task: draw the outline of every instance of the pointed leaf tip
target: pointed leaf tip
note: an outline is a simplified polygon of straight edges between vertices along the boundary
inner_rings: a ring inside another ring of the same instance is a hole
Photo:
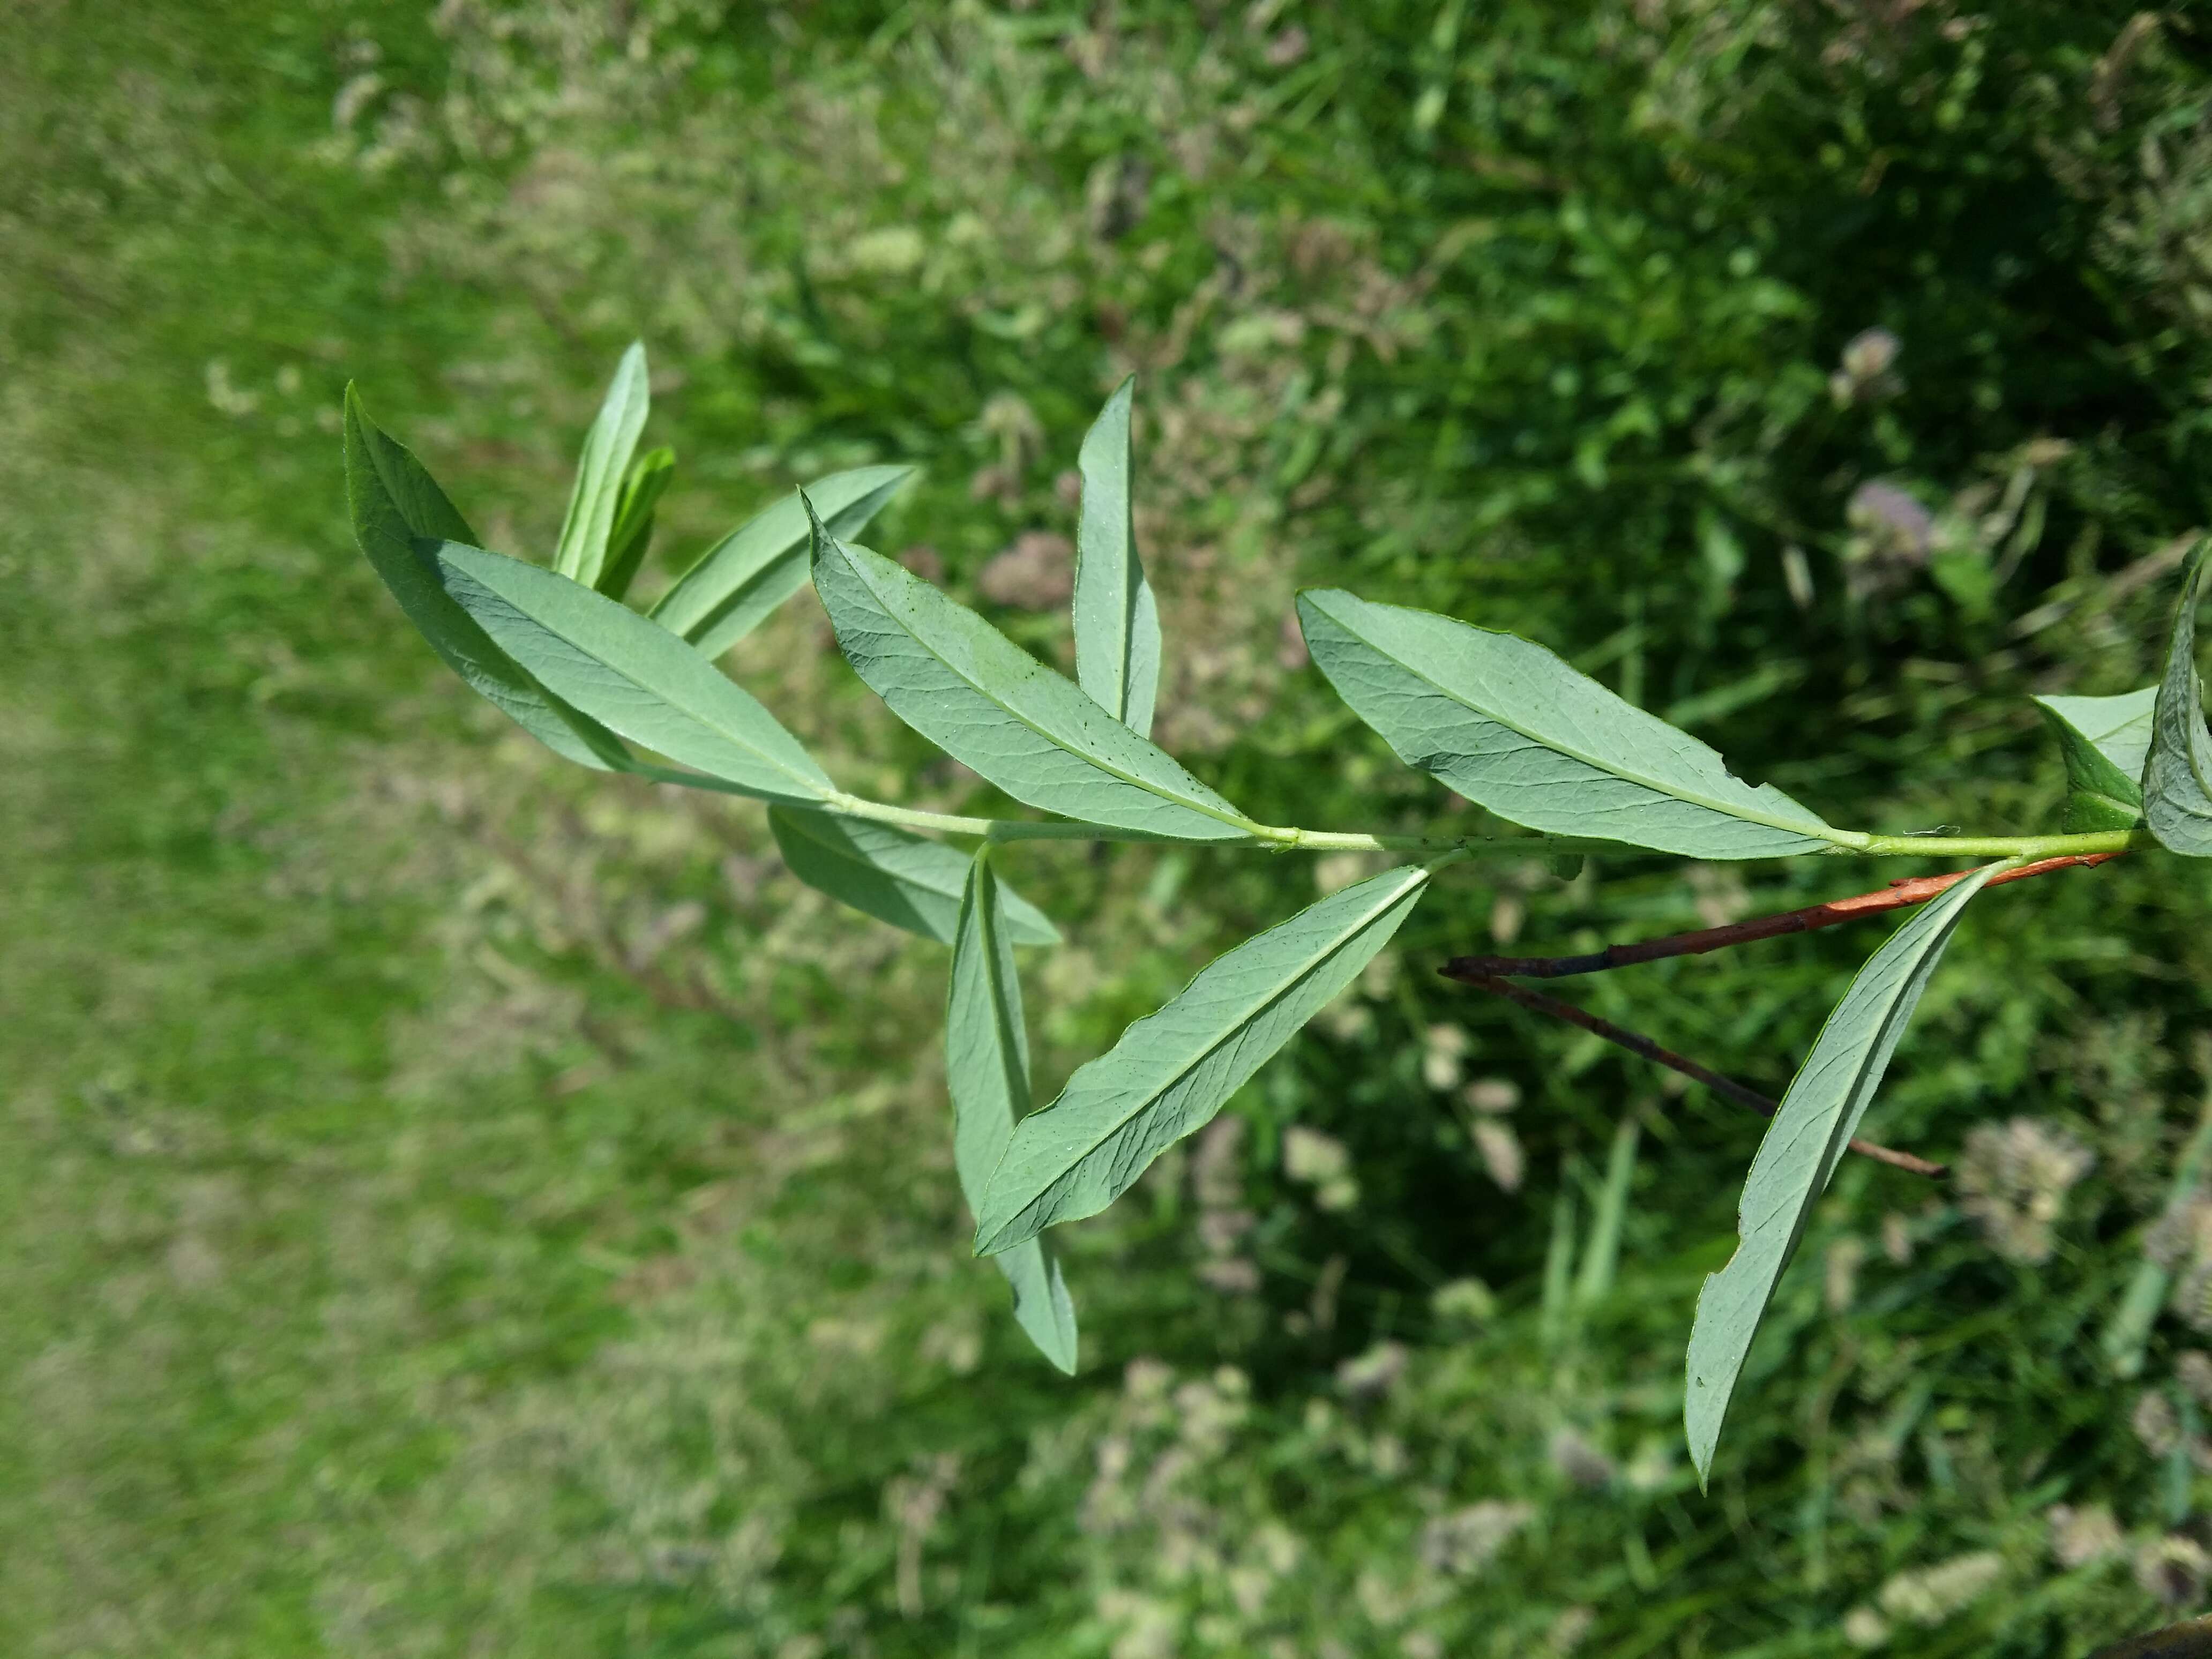
[[[631,757],[612,732],[551,692],[507,653],[442,587],[434,567],[424,559],[418,544],[450,540],[472,544],[476,534],[416,457],[372,421],[355,384],[348,383],[343,440],[349,506],[356,543],[398,604],[441,658],[480,695],[563,757],[599,769],[627,767]]]
[[[1121,1195],[1165,1147],[1202,1126],[1384,946],[1426,890],[1429,872],[1407,865],[1343,889],[1237,946],[1205,968],[1169,1004],[1126,1029],[1110,1051],[1079,1068],[1052,1106],[1020,1120],[977,1207],[976,1249],[988,1255],[1016,1248],[1048,1226],[1098,1213]]]
[[[912,467],[872,465],[831,474],[781,497],[709,548],[652,609],[653,619],[689,641],[710,657],[718,656],[757,626],[808,581],[816,537],[808,510],[830,536],[856,537],[914,474]]]
[[[2004,865],[1989,865],[1954,884],[1898,929],[1863,968],[1827,1021],[1786,1092],[1752,1163],[1740,1204],[1738,1248],[1724,1267],[1706,1279],[1699,1292],[1686,1362],[1685,1431],[1701,1485],[1708,1478],[1721,1427],[1756,1330],[1817,1202],[1861,1122],[1966,903]]]
[[[957,1174],[971,1214],[980,1206],[986,1186],[1030,1098],[1028,1046],[1005,890],[991,866],[988,844],[968,866],[955,928],[945,1030],[946,1069],[954,1111],[954,1152]],[[1040,1240],[1032,1239],[993,1259],[1013,1292],[1016,1322],[1054,1367],[1072,1376],[1077,1368],[1076,1313],[1056,1260]]]
[[[1084,440],[1078,455],[1081,489],[1072,611],[1079,684],[1110,714],[1141,735],[1149,735],[1156,702],[1163,647],[1157,600],[1138,555],[1133,532],[1131,414],[1134,374],[1117,386]]]
[[[1341,589],[1309,589],[1297,595],[1297,610],[1312,659],[1346,703],[1407,763],[1498,815],[1540,831],[1599,837],[1707,860],[1796,855],[1865,843],[1863,836],[1835,830],[1773,786],[1745,784],[1708,745],[1630,703],[1534,642],[1429,612],[1365,601]]]
[[[1234,840],[1249,836],[1257,826],[1154,744],[1104,712],[1083,690],[1019,647],[979,616],[894,562],[825,532],[817,538],[814,583],[848,661],[858,674],[909,726],[1018,800],[1080,821],[1171,839]]]
[[[604,568],[621,489],[650,410],[649,376],[642,342],[634,342],[622,355],[599,411],[581,445],[569,502],[560,534],[553,568],[589,586],[596,586]]]

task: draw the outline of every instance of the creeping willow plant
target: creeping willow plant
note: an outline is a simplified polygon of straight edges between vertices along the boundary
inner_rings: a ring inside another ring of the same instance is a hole
[[[1946,855],[1990,860],[1966,872],[1705,933],[1549,962],[1470,957],[1446,966],[1454,977],[1578,1022],[1773,1115],[1741,1198],[1739,1249],[1701,1291],[1688,1348],[1685,1425],[1701,1479],[1754,1331],[1818,1198],[1847,1150],[1940,1175],[1937,1168],[1853,1138],[1963,909],[1985,885],[2148,847],[2212,856],[2212,757],[2191,652],[2201,558],[2191,562],[2163,681],[2122,697],[2042,699],[2063,750],[2072,787],[2063,834],[2021,836],[1890,836],[1837,827],[1775,788],[1741,782],[1708,746],[1623,701],[1532,641],[1331,589],[1302,592],[1297,607],[1314,663],[1400,757],[1525,833],[1433,839],[1261,824],[1149,739],[1163,649],[1157,606],[1133,541],[1129,386],[1116,391],[1085,441],[1073,618],[1078,678],[1064,678],[932,585],[853,541],[906,477],[902,468],[866,467],[825,477],[715,543],[647,614],[624,605],[674,460],[665,449],[633,459],[648,408],[643,349],[630,348],[588,434],[551,568],[488,551],[422,466],[347,397],[344,456],[360,547],[433,647],[476,689],[561,755],[590,767],[761,799],[792,873],[852,908],[952,947],[945,1039],[957,1177],[976,1223],[975,1245],[1009,1279],[1019,1325],[1056,1366],[1074,1370],[1077,1321],[1046,1231],[1105,1209],[1173,1142],[1198,1128],[1386,945],[1443,866],[1456,860],[1638,847],[1698,859]],[[1037,838],[1196,842],[1267,850],[1405,852],[1407,861],[1330,895],[1226,952],[1034,1110],[1015,946],[1054,944],[1053,922],[1005,885],[991,863],[994,846]],[[1778,1105],[1510,979],[1599,969],[1923,903],[1859,971]],[[810,576],[852,668],[907,724],[1042,817],[958,817],[868,800],[843,790],[769,711],[714,665]]]

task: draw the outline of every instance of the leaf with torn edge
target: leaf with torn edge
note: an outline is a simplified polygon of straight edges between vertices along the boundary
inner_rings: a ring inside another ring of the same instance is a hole
[[[1108,714],[1077,685],[1036,660],[979,617],[896,563],[823,531],[815,539],[814,580],[847,658],[862,679],[911,727],[1020,801],[1076,819],[1177,840],[1243,839],[1256,827],[1160,749]]]
[[[1703,859],[1733,860],[1814,853],[1864,843],[1863,835],[1835,830],[1778,789],[1739,781],[1711,748],[1620,698],[1537,644],[1430,612],[1364,601],[1342,590],[1310,590],[1297,596],[1298,611],[1311,656],[1345,701],[1407,763],[1499,816],[1539,831],[1605,838]]]
[[[690,646],[646,617],[556,572],[448,541],[430,549],[433,563],[447,592],[517,661],[568,702],[638,744],[712,775],[738,793],[771,800],[816,805],[837,793],[834,783],[798,742],[761,704]]]
[[[971,862],[957,916],[945,1032],[946,1071],[953,1103],[956,1170],[971,1213],[979,1207],[990,1175],[1000,1161],[1018,1121],[1028,1112],[1030,1102],[1029,1054],[1009,917],[986,848]],[[1042,1352],[1064,1373],[1074,1374],[1077,1357],[1077,1317],[1057,1262],[1041,1241],[1032,1238],[993,1258],[1014,1291],[1016,1320]]]
[[[801,881],[847,905],[905,930],[947,944],[953,942],[973,860],[952,848],[896,827],[829,811],[777,805],[769,811],[769,823],[787,866]],[[1003,931],[1013,945],[1053,945],[1060,935],[1048,917],[994,877]]]
[[[1813,1211],[1863,1116],[1966,903],[2004,865],[1990,865],[1954,884],[1910,919],[1869,958],[1834,1010],[1783,1098],[1751,1165],[1740,1205],[1740,1244],[1725,1267],[1707,1278],[1699,1294],[1687,1352],[1685,1422],[1692,1456],[1702,1482],[1708,1478],[1720,1428],[1758,1326]]]
[[[1425,890],[1431,872],[1419,866],[1401,866],[1347,887],[1233,948],[1205,968],[1168,1005],[1127,1027],[1110,1050],[1077,1070],[1053,1105],[1020,1121],[978,1209],[977,1250],[988,1255],[1010,1249],[1048,1226],[1098,1213],[1126,1190],[1163,1149],[1205,1124],[1252,1074],[1347,984],[1386,944]]]
[[[402,609],[442,659],[477,692],[563,757],[598,769],[624,769],[631,758],[616,735],[542,686],[495,642],[445,590],[416,550],[426,539],[475,540],[474,533],[416,457],[371,421],[353,386],[348,386],[344,405],[344,457],[349,500],[356,543]]]

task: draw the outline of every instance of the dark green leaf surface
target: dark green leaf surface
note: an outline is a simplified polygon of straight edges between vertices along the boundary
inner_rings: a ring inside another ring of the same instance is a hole
[[[1345,700],[1407,763],[1429,773],[1466,798],[1517,823],[1553,833],[1601,837],[1705,859],[1742,859],[1820,852],[1854,840],[1771,786],[1751,787],[1735,777],[1711,748],[1623,700],[1536,644],[1429,612],[1367,602],[1340,589],[1302,592],[1298,610],[1312,658]]]
[[[1754,1334],[1814,1208],[1856,1131],[1966,905],[2002,865],[1991,865],[1958,882],[1916,914],[1867,962],[1829,1018],[1787,1091],[1750,1168],[1740,1206],[1740,1245],[1725,1267],[1707,1278],[1700,1291],[1688,1350],[1685,1422],[1692,1456],[1702,1480],[1708,1478],[1721,1425]]]
[[[649,410],[649,392],[646,355],[641,343],[635,343],[623,352],[598,415],[585,437],[554,562],[554,569],[588,586],[596,586],[605,566],[623,482]]]
[[[757,625],[807,581],[809,568],[809,530],[805,506],[795,491],[757,514],[711,547],[655,605],[651,614],[659,623],[683,635],[710,657],[718,656]],[[856,537],[911,474],[909,467],[875,465],[832,474],[806,486],[808,495],[834,535]]]
[[[1005,1151],[1016,1123],[1030,1109],[1030,1066],[1023,1009],[1005,895],[984,853],[972,861],[957,912],[945,1030],[947,1079],[953,1104],[956,1170],[971,1214],[979,1208],[988,1181]],[[1060,1370],[1073,1376],[1077,1358],[1077,1318],[1057,1262],[1040,1241],[1033,1238],[993,1258],[1013,1290],[1016,1320],[1042,1352]]]
[[[414,550],[422,539],[476,539],[468,525],[410,452],[374,426],[350,385],[345,395],[344,453],[349,499],[356,543],[410,619],[440,655],[468,684],[538,738],[567,758],[598,769],[621,767],[629,757],[614,734],[548,691],[508,655],[445,590]]]
[[[1157,603],[1136,550],[1132,508],[1132,451],[1129,430],[1133,376],[1117,388],[1085,436],[1078,458],[1082,486],[1077,541],[1078,555],[1072,607],[1079,683],[1104,709],[1143,737],[1150,733],[1160,670],[1162,643]]]
[[[804,749],[750,695],[722,675],[707,658],[655,623],[566,577],[521,562],[448,541],[434,548],[434,563],[447,590],[504,649],[565,699],[637,743],[721,780],[738,793],[811,805],[835,793],[835,786]]]
[[[2212,734],[2208,734],[2203,709],[2201,683],[2195,666],[2196,613],[2206,555],[2201,547],[2189,565],[2175,618],[2165,672],[2159,686],[2153,714],[2152,741],[2142,779],[2145,823],[2161,844],[2189,856],[2212,856]]]
[[[899,927],[946,944],[953,942],[971,867],[971,859],[943,843],[880,823],[804,808],[777,806],[769,809],[769,823],[787,866],[799,879],[848,905]],[[1013,944],[1050,945],[1060,938],[1048,917],[994,878],[1004,931]]]
[[[605,564],[595,586],[612,599],[624,599],[648,549],[653,528],[653,512],[672,475],[676,458],[673,450],[663,446],[636,459],[623,483]]]
[[[1426,888],[1428,871],[1403,866],[1346,888],[1228,951],[1200,972],[1179,995],[1153,1014],[1130,1024],[1110,1051],[1079,1068],[1052,1106],[1021,1121],[979,1206],[976,1249],[986,1255],[1008,1249],[1050,1225],[1098,1213],[1127,1189],[1163,1149],[1208,1121],[1236,1090],[1346,985],[1390,939]]]
[[[1190,775],[1170,756],[1109,715],[1079,686],[1036,660],[977,616],[892,562],[824,532],[816,536],[813,580],[848,658],[862,679],[910,726],[1019,800],[1081,821],[1174,838],[1200,840],[1242,838],[1253,828],[1229,802]]]

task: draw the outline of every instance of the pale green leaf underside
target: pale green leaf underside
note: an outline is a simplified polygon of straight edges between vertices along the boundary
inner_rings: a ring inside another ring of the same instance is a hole
[[[844,903],[894,926],[943,943],[952,944],[972,862],[968,856],[945,844],[887,824],[811,809],[775,805],[769,810],[769,823],[787,866],[800,880]],[[1060,937],[1048,916],[994,878],[1006,933],[1014,945],[1050,945]]]
[[[805,507],[795,491],[768,507],[709,548],[652,609],[653,619],[687,639],[710,657],[716,657],[755,628],[807,581],[809,568],[809,532]],[[844,538],[857,536],[912,473],[908,466],[873,465],[835,473],[806,486],[807,494],[832,533]]]
[[[2165,672],[2158,689],[2154,712],[2152,740],[2142,780],[2145,823],[2160,843],[2174,852],[2191,856],[2212,856],[2212,734],[2208,734],[2195,661],[2196,614],[2206,556],[2202,548],[2191,560],[2177,611]]]
[[[2069,775],[2069,793],[2065,827],[2069,832],[2129,828],[2142,821],[2141,780],[2150,744],[2156,685],[2111,696],[2037,696],[2033,700],[2043,708],[2059,738]]]
[[[1130,422],[1133,377],[1118,387],[1085,438],[1078,459],[1082,485],[1072,610],[1079,684],[1107,711],[1143,737],[1151,731],[1161,664],[1162,641],[1156,598],[1141,567],[1133,535]]]
[[[587,586],[596,586],[604,567],[623,480],[648,414],[649,393],[646,356],[641,343],[634,343],[623,352],[597,416],[584,440],[554,562],[554,569]]]
[[[1740,1244],[1727,1265],[1702,1286],[1688,1348],[1685,1420],[1690,1449],[1701,1480],[1709,1475],[1719,1431],[1755,1331],[1814,1206],[1856,1131],[1966,904],[2002,866],[1991,865],[1958,882],[1901,927],[1864,965],[1827,1021],[1787,1091],[1751,1165],[1740,1205]]]
[[[1349,982],[1389,940],[1426,888],[1428,872],[1407,866],[1382,872],[1331,896],[1216,958],[1164,1007],[1128,1026],[1110,1051],[1079,1068],[1052,1106],[1019,1121],[980,1206],[976,1249],[986,1255],[1011,1248],[1050,1225],[1098,1213],[1126,1190],[1164,1148],[1205,1124],[1254,1073]]]
[[[769,799],[816,805],[836,791],[827,775],[765,708],[690,646],[653,622],[566,577],[522,562],[449,542],[433,549],[435,566],[447,591],[500,646],[556,694],[617,732],[666,757],[716,777],[738,792]]]
[[[1771,786],[1753,787],[1735,777],[1711,748],[1623,700],[1536,644],[1429,612],[1367,602],[1339,589],[1300,593],[1298,610],[1312,659],[1346,701],[1406,762],[1505,818],[1540,831],[1606,838],[1704,859],[1744,859],[1818,852],[1859,842]]]
[[[1178,839],[1242,839],[1253,827],[1229,802],[1195,779],[1164,751],[1108,714],[1079,686],[1036,660],[979,617],[888,559],[824,533],[816,538],[813,580],[846,655],[860,676],[907,724],[1018,800],[1081,821]]]
[[[953,1103],[956,1170],[970,1213],[978,1210],[988,1181],[1030,1103],[1029,1055],[1006,895],[984,854],[978,854],[968,872],[956,919],[945,1036],[947,1075]],[[1065,1373],[1075,1373],[1077,1352],[1076,1315],[1057,1262],[1040,1241],[1033,1238],[993,1258],[1014,1291],[1016,1321],[1049,1360]]]
[[[514,721],[565,758],[599,769],[623,767],[629,757],[617,737],[540,685],[448,595],[415,550],[423,538],[475,541],[474,533],[416,457],[369,420],[356,392],[348,386],[344,410],[344,452],[348,492],[356,543],[407,616],[444,661],[471,687]]]

